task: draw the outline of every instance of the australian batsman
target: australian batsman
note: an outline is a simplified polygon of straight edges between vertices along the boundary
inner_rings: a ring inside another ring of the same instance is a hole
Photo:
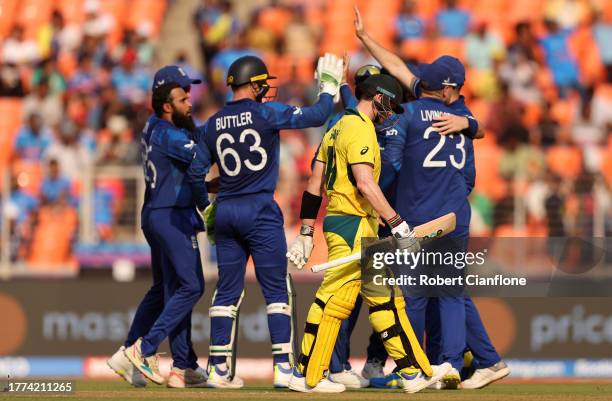
[[[303,224],[299,235],[290,247],[287,255],[291,264],[300,269],[305,265],[313,247],[314,224],[322,199],[322,193],[324,188],[329,200],[323,228],[328,250],[328,261],[352,254],[360,250],[362,237],[377,237],[379,216],[386,221],[397,241],[399,248],[418,252],[419,245],[410,228],[388,203],[378,185],[381,168],[380,151],[373,122],[380,124],[393,120],[394,113],[402,113],[402,89],[397,80],[389,75],[372,75],[358,85],[356,94],[359,101],[355,109],[347,109],[344,116],[326,133],[318,152],[313,172],[303,196],[300,216]],[[328,380],[323,376],[327,370],[341,322],[349,317],[362,286],[360,261],[356,261],[327,270],[308,314],[298,362],[289,383],[289,389],[304,392],[343,392],[346,386]],[[450,369],[450,365],[431,366],[412,329],[405,311],[404,299],[400,290],[389,288],[389,295],[383,297],[380,289],[373,297],[370,290],[361,294],[369,309],[369,319],[374,329],[383,339],[386,350],[396,363],[406,392],[417,392],[438,380]]]

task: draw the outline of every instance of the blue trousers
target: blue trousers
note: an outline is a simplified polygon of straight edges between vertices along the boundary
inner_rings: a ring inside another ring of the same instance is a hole
[[[438,364],[449,361],[457,370],[461,371],[463,364],[463,353],[468,349],[472,351],[479,367],[490,367],[501,360],[487,334],[474,303],[469,296],[454,297],[446,296],[433,298],[429,297],[416,297],[406,296],[406,311],[419,342],[423,344],[425,331],[427,335],[426,353],[432,364]],[[374,359],[385,360],[387,355],[378,336],[372,334],[368,348],[368,359]],[[466,252],[467,248],[468,237],[466,236],[443,242],[445,248],[451,246],[454,251]]]
[[[163,208],[159,209],[146,209],[143,213],[143,230],[148,243],[151,247],[154,264],[154,285],[138,308],[136,322],[132,326],[127,341],[133,341],[138,331],[145,329],[150,323],[153,315],[157,312],[157,317],[143,337],[142,350],[144,356],[153,355],[161,343],[168,337],[175,367],[182,369],[197,367],[197,359],[191,340],[191,314],[193,308],[204,292],[204,279],[196,235],[196,223],[195,211],[190,208]],[[163,286],[163,308],[159,311],[159,285]],[[161,271],[161,285],[159,281],[159,271]],[[148,310],[152,316],[145,316]]]
[[[151,268],[153,283],[138,306],[129,330],[127,338],[124,344],[126,348],[132,345],[139,338],[147,334],[163,310],[164,304],[164,289],[161,262],[162,259],[160,247],[155,247],[151,246],[153,239],[145,236],[151,249]]]
[[[219,274],[213,306],[227,306],[236,305],[244,288],[244,279],[248,257],[253,257],[256,277],[261,288],[266,304],[288,302],[288,296],[286,280],[287,270],[287,262],[286,258],[287,246],[283,225],[284,221],[280,208],[273,199],[272,194],[262,193],[220,200],[217,207],[215,225],[215,237]],[[268,314],[268,325],[272,344],[288,343],[291,335],[291,321],[289,316],[280,313]],[[211,345],[228,345],[230,341],[233,320],[228,317],[212,317],[211,322]],[[275,354],[274,362],[288,362],[288,354]],[[217,364],[225,361],[225,356],[213,356],[210,363]]]
[[[471,298],[467,295],[464,300],[466,324],[466,346],[467,350],[471,351],[474,357],[473,367],[477,369],[490,367],[499,362],[501,359],[490,339],[483,324],[477,309]],[[426,325],[427,337],[427,342],[426,351],[431,363],[438,364],[443,362],[441,342],[440,316],[434,302],[428,304]]]

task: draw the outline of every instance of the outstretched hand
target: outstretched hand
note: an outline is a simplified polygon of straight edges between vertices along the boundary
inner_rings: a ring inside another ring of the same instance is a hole
[[[349,70],[350,58],[348,52],[344,52],[343,59],[343,72],[342,79],[341,83],[348,83]]]
[[[355,32],[357,36],[358,37],[362,37],[365,33],[365,31],[362,18],[358,8],[356,7],[358,6],[354,6],[355,16],[354,24],[355,28]]]

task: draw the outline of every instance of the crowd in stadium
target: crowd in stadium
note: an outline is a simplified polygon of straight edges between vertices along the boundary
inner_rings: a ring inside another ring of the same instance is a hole
[[[470,108],[486,130],[486,137],[475,142],[477,181],[472,197],[472,235],[528,236],[601,235],[612,232],[611,204],[612,162],[612,3],[604,0],[481,0],[387,0],[383,2],[358,1],[368,29],[379,42],[401,55],[407,62],[428,62],[445,53],[460,57],[468,72],[463,92]],[[2,218],[11,222],[11,258],[36,264],[73,263],[72,246],[77,237],[82,172],[93,166],[140,164],[139,134],[149,113],[149,91],[157,53],[164,51],[156,46],[166,10],[174,4],[163,0],[86,0],[79,9],[73,2],[3,0],[0,21],[0,171],[10,167],[10,200],[3,208]],[[277,79],[277,99],[294,105],[311,104],[316,96],[313,77],[315,59],[325,51],[351,54],[351,70],[375,61],[358,46],[353,27],[353,1],[269,1],[258,9],[241,2],[206,0],[193,13],[193,29],[200,41],[197,61],[181,50],[173,58],[193,77],[202,77],[206,83],[191,92],[196,120],[201,123],[229,98],[225,78],[230,62],[247,53],[261,56]],[[300,196],[310,171],[310,161],[323,133],[320,128],[283,133],[281,145],[281,177],[277,197],[289,227],[297,225]],[[114,228],[127,189],[121,179],[98,179],[94,186],[96,240],[102,242],[115,240]]]

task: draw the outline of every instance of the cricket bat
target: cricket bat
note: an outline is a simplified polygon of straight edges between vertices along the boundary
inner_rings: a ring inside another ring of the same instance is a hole
[[[455,230],[456,224],[456,214],[451,212],[445,215],[418,226],[414,227],[415,234],[421,241],[431,239],[438,238],[446,235]],[[315,265],[310,269],[314,273],[322,271],[344,264],[361,259],[362,254],[361,251],[348,256],[336,259],[322,264]],[[388,242],[394,238],[390,237],[389,238],[380,240],[380,242]]]

